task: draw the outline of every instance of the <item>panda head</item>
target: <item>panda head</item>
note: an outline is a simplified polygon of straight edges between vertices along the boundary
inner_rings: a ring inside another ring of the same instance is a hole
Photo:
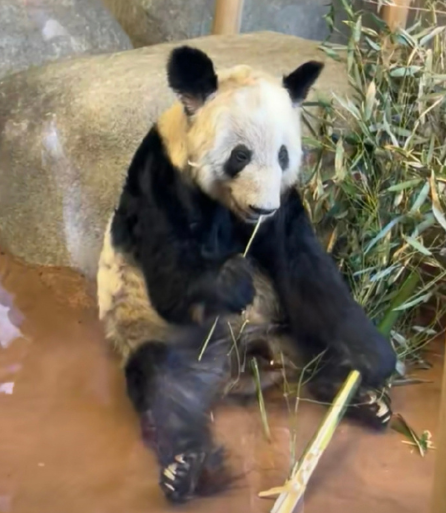
[[[178,96],[179,100],[161,124],[167,136],[167,145],[175,164],[206,194],[223,204],[246,223],[255,223],[260,215],[271,216],[280,206],[283,193],[296,184],[302,156],[300,116],[299,107],[323,68],[323,64],[312,61],[305,63],[280,80],[270,75],[246,66],[239,66],[216,74],[211,59],[203,52],[194,48],[184,46],[172,50],[167,69],[169,86]]]

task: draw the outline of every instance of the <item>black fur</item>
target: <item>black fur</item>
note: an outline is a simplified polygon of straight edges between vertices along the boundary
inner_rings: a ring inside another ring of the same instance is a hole
[[[297,191],[292,189],[283,200],[282,206],[272,220],[261,226],[252,246],[251,254],[270,274],[275,284],[288,318],[290,329],[296,342],[307,349],[309,358],[327,349],[329,356],[336,359],[336,365],[332,364],[332,372],[336,375],[341,374],[343,380],[350,369],[355,368],[361,372],[364,384],[371,387],[379,386],[388,378],[395,368],[396,356],[389,342],[381,335],[360,306],[354,300],[345,282],[331,257],[325,252],[317,239]]]
[[[355,401],[364,402],[371,387],[382,387],[395,368],[395,355],[389,342],[379,334],[360,306],[356,304],[330,256],[326,254],[317,239],[297,191],[289,191],[282,197],[282,205],[276,214],[262,223],[247,258],[240,257],[252,233],[252,227],[242,223],[225,207],[211,199],[187,181],[172,164],[156,125],[143,140],[132,161],[120,201],[112,223],[112,238],[114,246],[129,255],[143,271],[152,304],[167,321],[178,326],[178,333],[167,345],[150,340],[130,358],[126,370],[128,393],[140,415],[146,440],[155,449],[161,468],[160,484],[167,497],[177,502],[221,488],[227,481],[221,450],[214,444],[209,423],[209,411],[219,396],[228,377],[228,352],[231,339],[227,331],[225,316],[242,310],[252,302],[255,292],[252,279],[252,266],[260,267],[273,280],[288,320],[288,331],[293,342],[311,358],[325,350],[325,368],[312,384],[312,391],[321,401],[331,401],[350,370],[354,368],[361,372],[363,380]],[[212,66],[201,52],[183,48],[173,53],[169,66],[169,82],[181,94],[205,97],[215,86]],[[316,62],[301,67],[283,81],[295,102],[304,97],[321,68]],[[371,424],[377,424],[375,412],[368,406],[349,409],[352,414]],[[197,356],[217,314],[221,318],[200,362]],[[201,327],[194,325],[194,313],[199,308],[205,321]]]
[[[200,105],[213,93],[217,90],[217,78],[212,61],[207,55],[198,49],[185,46],[173,49],[167,66],[168,78],[168,83],[172,90],[179,94],[185,105],[186,111],[190,114]]]
[[[193,307],[204,306],[206,315],[238,313],[253,301],[254,293],[249,263],[240,256],[246,244],[245,238],[235,235],[230,213],[184,181],[178,171],[174,169],[166,153],[158,131],[155,125],[146,137],[138,150],[130,167],[126,184],[112,224],[112,235],[114,244],[134,257],[142,268],[149,287],[150,298],[160,314],[170,322],[180,324],[191,322]]]
[[[229,157],[223,167],[224,171],[229,177],[233,178],[243,170],[250,162],[252,158],[252,151],[245,146],[244,144],[240,144],[233,148]]]
[[[322,401],[332,400],[349,371],[354,367],[363,374],[363,386],[355,400],[361,401],[369,387],[380,387],[395,369],[395,355],[388,341],[382,337],[353,298],[330,256],[325,253],[315,235],[297,191],[287,193],[278,212],[262,224],[252,246],[249,259],[240,257],[253,228],[242,224],[227,210],[184,181],[180,172],[172,166],[155,125],[135,154],[112,226],[113,243],[121,250],[131,255],[143,271],[154,307],[170,322],[185,326],[177,339],[165,347],[151,340],[131,358],[126,371],[129,393],[146,426],[149,425],[163,473],[178,454],[186,454],[191,462],[177,475],[173,493],[162,478],[161,484],[168,498],[177,502],[202,493],[226,481],[219,450],[213,445],[207,414],[218,395],[225,371],[227,349],[219,326],[201,363],[197,361],[198,350],[208,334],[213,316],[239,312],[252,302],[254,292],[251,269],[253,262],[265,270],[274,281],[289,321],[289,327],[293,341],[311,357],[326,349],[326,368],[320,381],[315,381],[311,390]],[[199,305],[203,306],[208,323],[202,328],[193,328],[192,309]],[[351,413],[371,422],[369,410],[353,409]]]
[[[230,346],[228,329],[222,321],[214,331],[200,361],[199,356],[203,344],[212,328],[210,324],[200,327],[191,327],[180,331],[168,344],[151,341],[139,348],[131,357],[126,365],[127,391],[136,409],[140,414],[145,442],[155,451],[161,468],[160,484],[167,497],[174,502],[182,502],[196,495],[204,496],[224,488],[230,481],[229,473],[225,471],[222,448],[215,445],[211,434],[209,413],[228,378],[229,369],[227,356]],[[174,464],[176,468],[175,476],[165,470]]]
[[[319,76],[324,66],[323,62],[309,61],[300,66],[290,74],[283,78],[283,85],[288,91],[294,103],[301,103],[307,96],[311,87]]]

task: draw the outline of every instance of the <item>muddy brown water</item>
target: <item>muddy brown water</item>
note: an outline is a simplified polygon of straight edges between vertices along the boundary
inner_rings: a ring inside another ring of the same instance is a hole
[[[125,395],[123,378],[116,359],[104,342],[90,285],[69,270],[28,267],[1,253],[0,258],[0,513],[157,513],[170,511],[252,513],[267,513],[273,505],[273,501],[257,498],[257,492],[283,484],[290,460],[290,417],[282,400],[267,403],[272,442],[265,441],[258,407],[221,406],[215,413],[215,426],[218,436],[230,449],[232,466],[245,475],[236,487],[217,497],[193,502],[180,508],[173,508],[166,503],[157,486],[158,470],[153,457],[141,443],[137,420]],[[300,510],[306,513],[374,512],[387,513],[427,513],[433,473],[434,455],[432,451],[423,459],[409,446],[402,443],[403,437],[393,430],[378,436],[343,420],[314,474]],[[432,384],[396,388],[393,392],[395,410],[401,413],[416,430],[430,429],[435,442],[439,407],[442,359],[434,345],[429,358],[435,367],[422,377],[434,380]],[[322,406],[301,402],[296,423],[298,454],[316,429],[325,410]]]

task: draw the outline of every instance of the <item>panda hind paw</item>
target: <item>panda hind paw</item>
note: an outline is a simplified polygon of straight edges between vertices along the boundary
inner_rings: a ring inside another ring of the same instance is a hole
[[[175,456],[174,460],[161,470],[160,486],[168,500],[174,503],[182,503],[194,497],[205,459],[205,453],[200,453],[190,451]]]
[[[351,413],[364,423],[378,430],[383,430],[387,428],[392,418],[391,402],[390,397],[386,391],[365,390],[360,392],[351,407]]]

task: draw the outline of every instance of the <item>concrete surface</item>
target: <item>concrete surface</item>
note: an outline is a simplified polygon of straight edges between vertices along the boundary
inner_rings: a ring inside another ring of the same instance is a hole
[[[55,63],[9,77],[0,82],[0,225],[0,243],[13,253],[33,263],[72,266],[91,276],[95,272],[105,224],[118,198],[124,174],[135,150],[151,124],[173,100],[173,94],[168,90],[165,75],[167,57],[174,44],[166,44],[117,54],[86,57],[66,62]],[[325,59],[325,54],[319,51],[317,43],[290,36],[273,33],[258,33],[239,36],[209,37],[187,42],[209,52],[218,67],[242,63],[262,67],[280,76],[309,59]],[[329,96],[334,92],[342,95],[349,88],[343,65],[329,59],[317,85],[317,94]]]
[[[0,0],[0,78],[10,73],[47,62],[78,55],[120,51],[132,48],[131,42],[121,27],[99,0]]]
[[[0,345],[9,333],[8,347],[0,350],[0,511],[7,513],[222,513],[270,513],[273,500],[258,499],[257,493],[285,483],[293,448],[299,456],[321,421],[326,408],[307,401],[308,395],[302,394],[297,414],[289,412],[281,390],[265,396],[272,441],[266,440],[257,403],[245,408],[220,404],[214,410],[214,433],[228,450],[230,467],[240,478],[227,492],[211,498],[195,501],[179,508],[167,505],[158,486],[159,471],[154,456],[143,444],[137,419],[126,396],[124,378],[117,359],[105,344],[94,301],[86,294],[86,285],[73,271],[25,266],[0,253]],[[407,438],[392,430],[377,434],[343,420],[312,476],[301,507],[294,513],[428,513],[435,452],[430,450],[423,459],[412,446],[401,443]],[[419,371],[419,376],[433,382],[422,385],[395,387],[392,392],[394,410],[403,416],[417,433],[430,429],[435,445],[441,435],[437,428],[442,368],[441,346],[431,343],[425,357],[435,366],[429,371]]]

